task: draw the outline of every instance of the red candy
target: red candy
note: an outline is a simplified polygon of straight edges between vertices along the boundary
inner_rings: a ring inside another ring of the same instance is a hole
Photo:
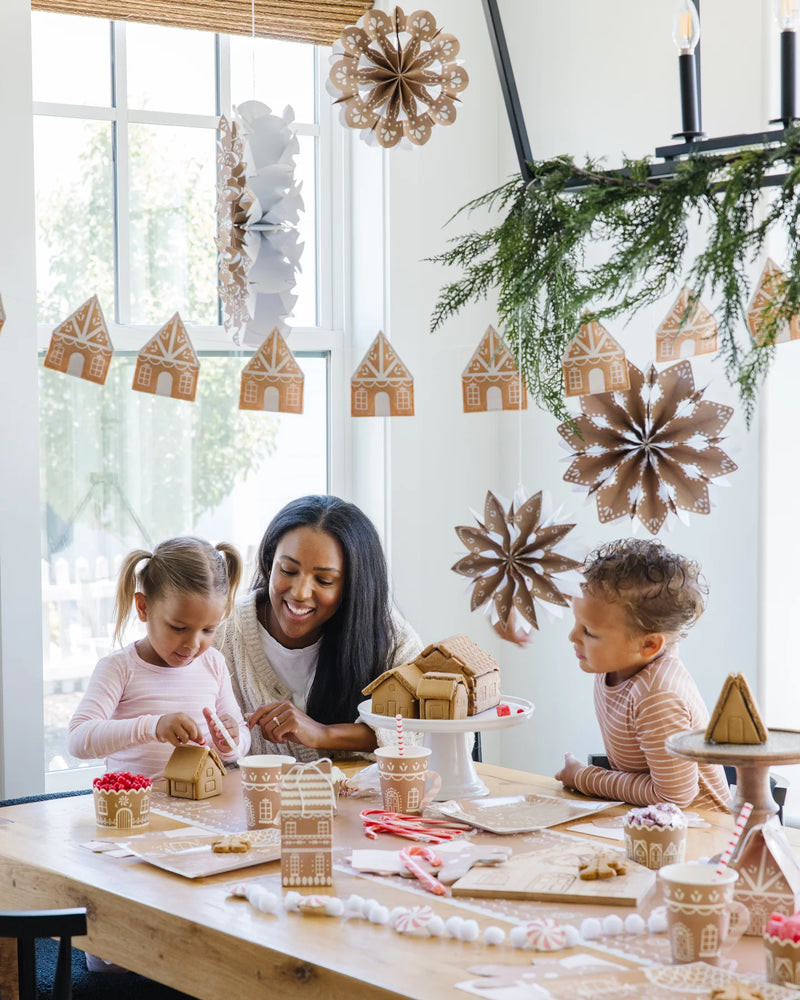
[[[134,790],[148,788],[152,785],[151,780],[142,774],[138,774],[134,775],[129,772],[109,772],[93,780],[93,787],[102,790],[113,791]]]
[[[506,716],[510,716],[510,709],[509,705],[505,704],[499,704],[496,708],[497,715],[501,717]]]
[[[774,912],[770,917],[765,928],[765,935],[785,940],[796,942],[800,941],[800,914],[796,914],[789,916]]]

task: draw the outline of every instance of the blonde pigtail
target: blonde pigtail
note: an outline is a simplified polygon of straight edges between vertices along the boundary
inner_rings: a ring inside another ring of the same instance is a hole
[[[113,641],[115,646],[122,645],[122,637],[132,609],[137,581],[137,566],[142,560],[152,558],[152,553],[145,550],[135,550],[126,556],[120,568],[117,584],[114,608],[114,625]]]

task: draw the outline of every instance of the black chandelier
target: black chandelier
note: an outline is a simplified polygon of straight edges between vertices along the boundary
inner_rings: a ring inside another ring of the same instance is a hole
[[[649,179],[656,181],[671,177],[680,158],[692,154],[774,144],[784,141],[786,131],[797,122],[796,95],[796,67],[797,33],[800,22],[800,0],[772,0],[780,32],[780,115],[769,124],[780,124],[781,128],[762,132],[707,138],[702,129],[701,77],[700,70],[700,0],[678,0],[672,35],[678,51],[682,128],[671,137],[681,139],[680,143],[655,148],[655,157],[664,162],[651,164],[648,169]],[[500,16],[497,0],[482,0],[503,96],[521,174],[524,180],[534,182],[531,168],[532,154]],[[763,179],[764,187],[781,184],[786,175],[770,174]],[[582,181],[567,186],[586,187]],[[614,173],[628,173],[623,169]]]

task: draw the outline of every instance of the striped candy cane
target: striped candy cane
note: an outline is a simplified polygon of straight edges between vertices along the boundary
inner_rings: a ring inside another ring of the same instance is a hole
[[[753,808],[751,803],[745,802],[741,810],[728,846],[720,857],[718,866],[715,872],[716,875],[722,875],[729,862]]]
[[[396,716],[396,730],[399,756],[404,756],[404,742],[403,719],[402,715],[399,712]]]
[[[438,895],[446,895],[446,887],[439,882],[414,860],[413,856],[419,856],[423,858],[435,867],[441,867],[442,861],[431,848],[414,846],[400,850],[400,859],[402,866],[412,873],[428,891]]]

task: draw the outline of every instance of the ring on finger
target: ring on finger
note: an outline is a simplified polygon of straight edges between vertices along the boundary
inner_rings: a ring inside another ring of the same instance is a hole
[[[280,722],[278,718],[277,717],[273,717],[273,723],[276,727],[280,725]]]

